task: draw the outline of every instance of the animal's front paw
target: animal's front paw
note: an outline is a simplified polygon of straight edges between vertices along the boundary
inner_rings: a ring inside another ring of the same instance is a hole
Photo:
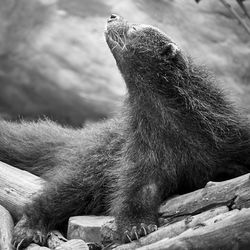
[[[137,240],[142,237],[147,235],[157,230],[158,229],[157,225],[153,224],[150,224],[148,225],[144,223],[140,223],[140,224],[135,225],[130,228],[129,230],[127,229],[123,231],[122,240],[122,242],[127,243],[134,241],[132,240]]]
[[[14,229],[13,236],[13,240],[12,240],[14,248],[17,249],[21,249],[26,247],[31,243],[33,242],[38,244],[43,245],[46,243],[47,233],[42,228],[36,227],[31,227],[29,222],[26,216],[23,216],[21,220],[17,223]]]

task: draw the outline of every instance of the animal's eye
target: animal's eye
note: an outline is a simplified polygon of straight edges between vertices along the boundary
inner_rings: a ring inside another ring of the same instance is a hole
[[[133,25],[132,29],[136,31],[136,29]]]

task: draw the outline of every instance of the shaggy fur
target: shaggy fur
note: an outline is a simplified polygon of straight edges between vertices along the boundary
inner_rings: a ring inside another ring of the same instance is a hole
[[[193,64],[164,33],[151,26],[129,24],[121,18],[114,16],[107,24],[106,39],[127,85],[128,93],[123,109],[115,118],[77,130],[62,127],[49,121],[43,121],[36,123],[16,123],[0,122],[0,160],[29,171],[49,181],[41,196],[37,196],[32,203],[25,208],[25,217],[15,226],[14,239],[15,243],[36,241],[44,244],[44,236],[48,230],[58,227],[73,215],[109,213],[115,216],[121,238],[126,241],[124,234],[132,239],[142,235],[142,229],[150,232],[148,225],[157,224],[157,210],[161,202],[171,194],[185,192],[202,187],[210,180],[214,178],[219,168],[233,162],[243,165],[250,170],[250,135],[249,124],[240,115],[213,82],[205,70]]]

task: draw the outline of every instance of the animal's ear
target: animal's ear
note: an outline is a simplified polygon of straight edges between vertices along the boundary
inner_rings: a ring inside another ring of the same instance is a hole
[[[176,44],[172,43],[168,43],[162,50],[161,52],[161,56],[163,56],[169,58],[174,58],[176,55],[180,50]]]

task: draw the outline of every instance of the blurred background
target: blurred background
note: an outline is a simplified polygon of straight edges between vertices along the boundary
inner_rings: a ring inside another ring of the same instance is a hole
[[[160,28],[167,34],[185,51],[192,56],[197,63],[205,65],[214,73],[220,84],[233,101],[243,108],[243,112],[250,114],[250,33],[246,31],[250,22],[244,9],[238,4],[243,2],[246,9],[250,10],[250,1],[244,1],[226,0],[237,13],[245,26],[245,28],[223,3],[224,1],[211,0],[207,1],[181,0],[48,0],[0,0],[0,117],[10,120],[17,120],[21,119],[32,120],[47,117],[60,123],[76,127],[82,126],[87,121],[96,121],[112,115],[122,102],[126,91],[125,85],[116,67],[115,62],[106,44],[103,33],[106,21],[111,13],[117,13],[131,22],[151,24]]]

